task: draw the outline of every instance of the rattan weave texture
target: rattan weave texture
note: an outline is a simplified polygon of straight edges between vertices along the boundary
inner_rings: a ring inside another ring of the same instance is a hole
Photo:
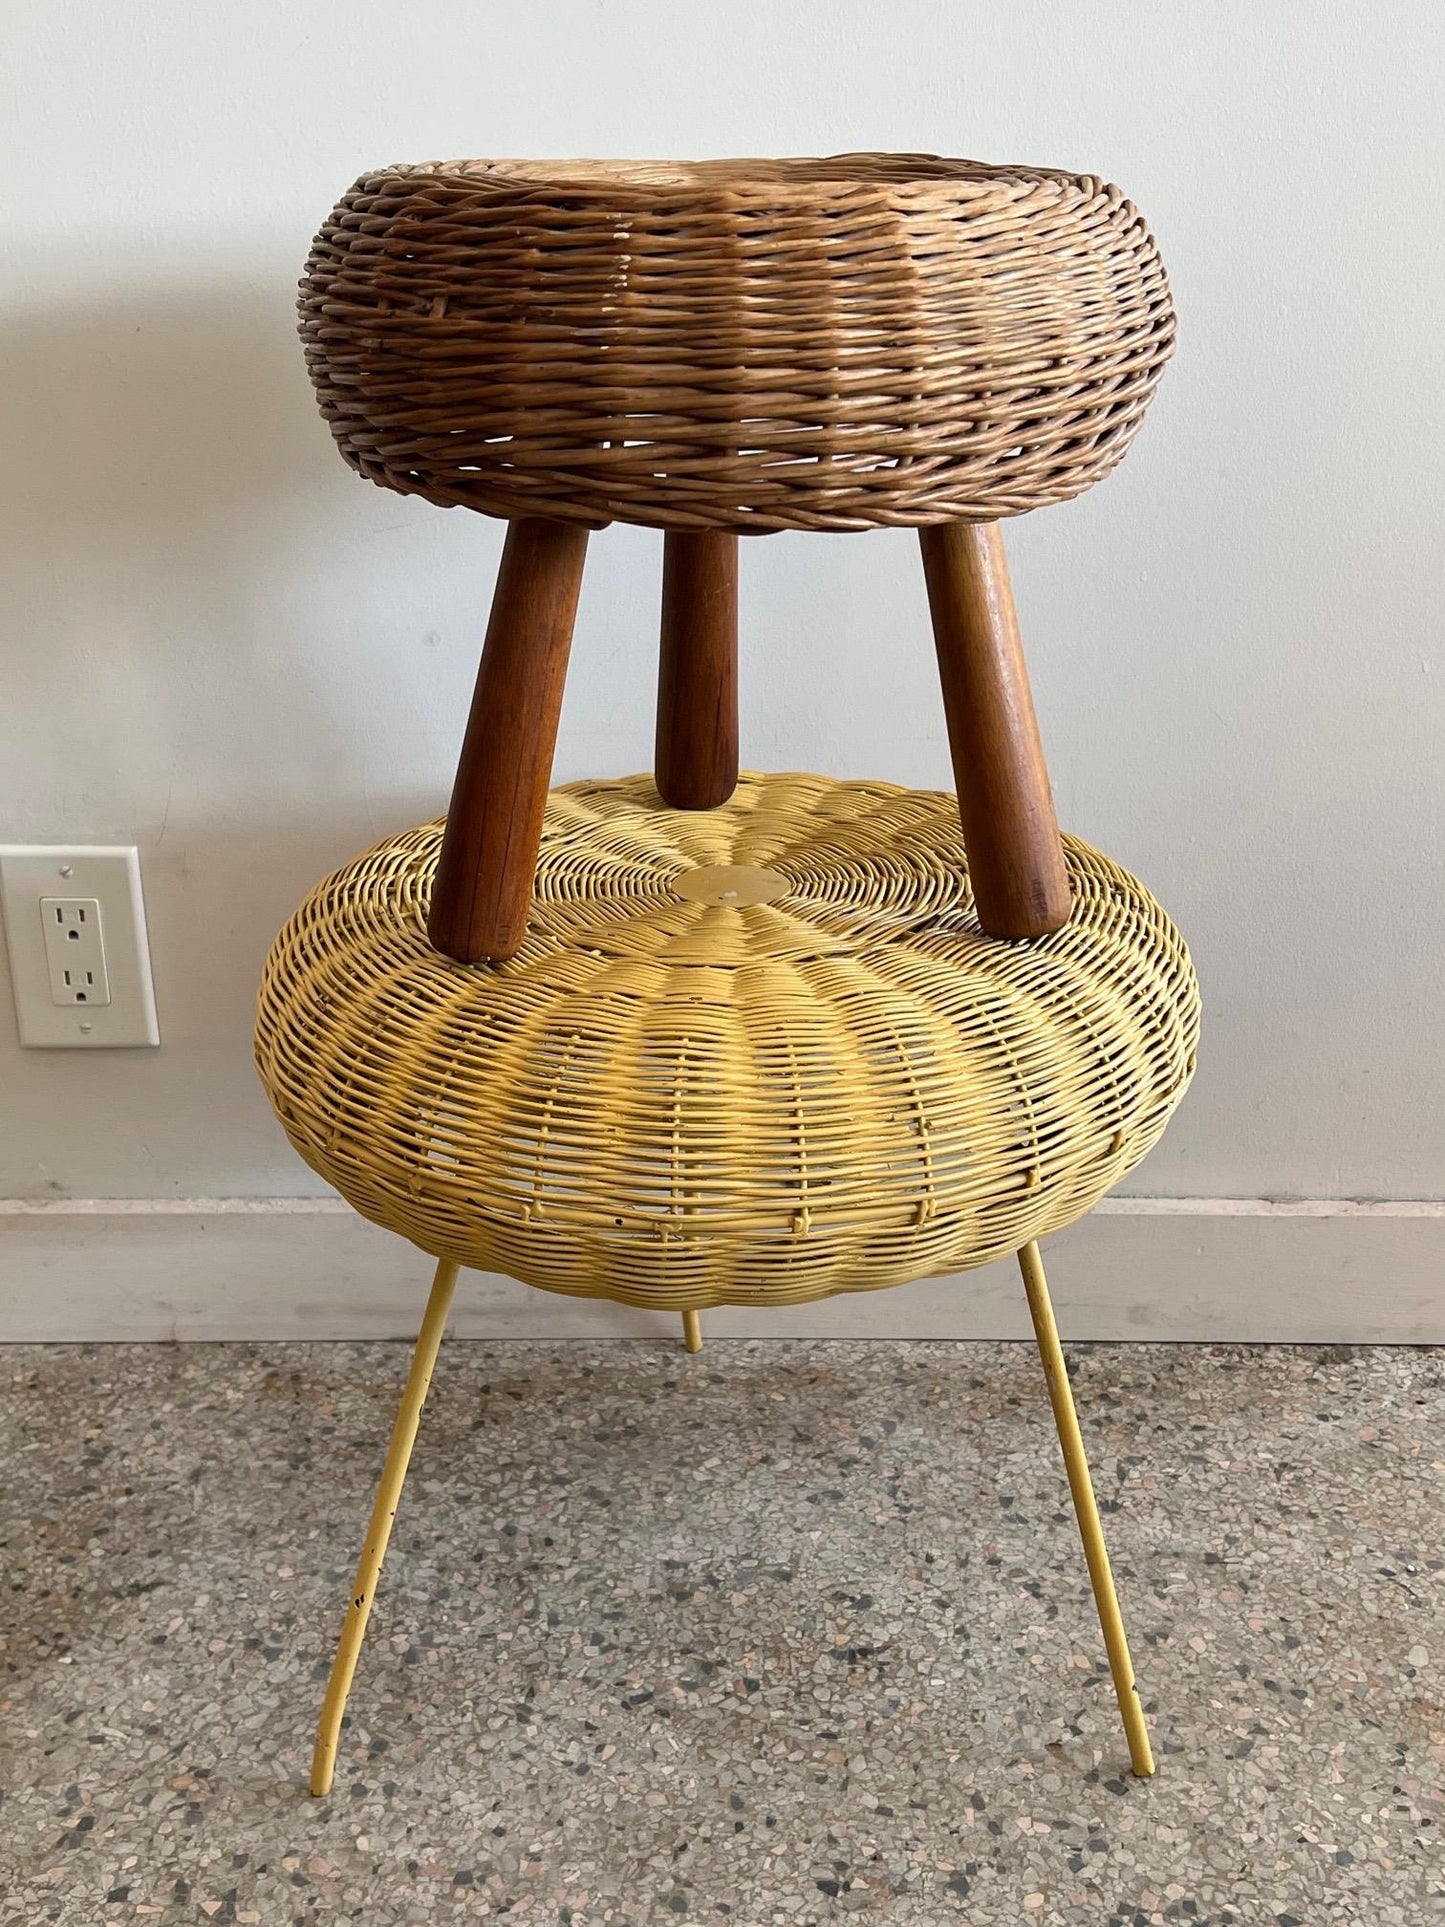
[[[979,1265],[1078,1218],[1156,1142],[1193,1072],[1198,996],[1186,947],[1149,893],[1100,853],[1065,838],[1075,908],[1066,927],[1042,941],[1012,945],[982,936],[974,918],[953,796],[804,775],[744,776],[732,801],[708,813],[666,810],[648,777],[573,785],[550,796],[532,921],[524,948],[506,965],[460,966],[430,948],[423,928],[442,825],[434,823],[385,841],[320,885],[277,938],[263,979],[257,1040],[259,1072],[294,1147],[361,1212],[435,1254],[558,1291],[674,1308],[729,1302],[794,1302]],[[779,873],[785,895],[727,908],[677,891],[678,879],[712,864]]]
[[[360,178],[315,239],[300,293],[301,332],[322,410],[347,461],[375,482],[443,504],[601,524],[613,519],[677,529],[851,529],[1009,516],[1076,495],[1112,470],[1131,442],[1174,343],[1174,316],[1161,258],[1144,220],[1118,189],[1092,176],[917,155],[855,154],[824,159],[692,163],[461,161],[390,167]]]

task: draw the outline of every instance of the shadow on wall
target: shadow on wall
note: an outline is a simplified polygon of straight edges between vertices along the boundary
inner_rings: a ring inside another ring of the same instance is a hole
[[[330,480],[333,461],[303,369],[289,290],[268,267],[223,281],[98,291],[84,302],[6,321],[0,339],[7,446],[13,456],[0,479],[0,507],[19,524],[48,529],[79,523],[91,533],[102,524],[132,531],[196,531],[235,506]]]
[[[10,614],[0,638],[16,789],[0,799],[10,829],[18,815],[26,833],[80,835],[86,818],[97,835],[162,820],[167,792],[261,801],[282,769],[303,794],[347,770],[355,792],[356,740],[346,741],[346,669],[370,640],[354,611],[367,608],[371,574],[417,583],[417,571],[398,572],[395,548],[377,555],[379,534],[419,537],[416,504],[360,488],[337,459],[308,385],[296,336],[291,285],[270,264],[210,282],[121,288],[0,323],[0,429],[8,457],[0,474],[0,529]],[[378,634],[394,619],[383,596],[370,599]]]
[[[0,571],[6,609],[0,636],[0,840],[135,842],[140,845],[164,1047],[159,1053],[21,1052],[0,982],[0,1059],[17,1126],[0,1126],[0,1195],[135,1195],[306,1187],[256,1088],[247,1047],[256,982],[271,936],[317,879],[382,834],[440,812],[436,744],[460,729],[444,651],[418,641],[438,621],[427,599],[466,594],[430,564],[442,544],[410,503],[360,486],[338,459],[317,413],[296,339],[290,277],[269,263],[215,278],[103,290],[0,320]],[[421,566],[398,549],[423,547]]]
[[[88,751],[87,722],[106,714],[108,739],[94,742],[90,764],[118,802],[128,787],[115,764],[131,765],[148,793],[194,738],[201,687],[217,680],[214,660],[198,676],[196,657],[221,644],[232,654],[225,682],[241,693],[265,645],[255,618],[257,571],[274,568],[285,526],[314,519],[311,501],[335,482],[335,465],[302,369],[287,291],[261,272],[209,284],[120,289],[8,321],[0,334],[0,417],[8,459],[0,476],[0,525],[15,548],[6,573],[17,608],[0,644],[14,716],[43,731],[59,697],[66,698],[73,750]],[[304,679],[306,665],[292,660],[287,675]]]

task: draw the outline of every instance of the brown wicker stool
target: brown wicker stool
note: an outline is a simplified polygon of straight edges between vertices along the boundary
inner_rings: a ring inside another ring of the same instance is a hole
[[[1199,1005],[1187,951],[1142,885],[1057,829],[1014,615],[998,520],[1079,493],[1127,450],[1173,345],[1173,312],[1156,246],[1132,204],[1094,177],[915,156],[856,155],[820,160],[661,163],[469,161],[387,169],[359,180],[317,236],[301,290],[301,329],[322,411],[347,462],[380,485],[507,518],[508,536],[448,817],[371,850],[321,885],[277,939],[262,988],[256,1055],[267,1090],[297,1150],[357,1207],[440,1260],[322,1714],[312,1791],[329,1789],[347,1694],[459,1265],[498,1268],[545,1288],[672,1307],[695,1350],[706,1305],[803,1301],[1019,1255],[1135,1772],[1154,1770],[1036,1241],[1089,1209],[1155,1142],[1193,1072]],[[805,776],[739,776],[736,683],[737,534],[918,527],[957,787],[955,798]],[[665,530],[655,777],[547,790],[588,531],[616,519]]]

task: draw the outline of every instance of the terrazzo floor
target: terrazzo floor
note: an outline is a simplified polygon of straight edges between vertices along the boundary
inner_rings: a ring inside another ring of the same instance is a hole
[[[1445,1354],[1406,1350],[1078,1347],[1075,1383],[1161,1764],[1152,1783],[1129,1777],[1036,1357],[1024,1346],[724,1342],[691,1359],[665,1345],[456,1342],[444,1349],[355,1691],[333,1797],[305,1793],[310,1737],[406,1354],[398,1345],[16,1348],[0,1354],[0,1521],[5,1589],[0,1660],[0,1924],[416,1922],[914,1923],[1419,1927],[1444,1915]]]

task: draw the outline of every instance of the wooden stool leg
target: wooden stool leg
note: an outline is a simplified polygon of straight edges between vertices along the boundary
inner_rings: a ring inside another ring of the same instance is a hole
[[[735,790],[739,763],[737,648],[737,536],[729,532],[665,534],[655,778],[660,795],[674,809],[709,809],[726,801]]]
[[[525,936],[588,530],[541,518],[523,518],[509,526],[435,878],[427,935],[436,948],[464,963],[514,956]]]
[[[438,1265],[393,1431],[364,1546],[353,1583],[340,1641],[333,1663],[314,1748],[310,1784],[312,1795],[323,1796],[331,1789],[343,1715],[432,1374],[460,1267],[444,1259]]]
[[[1133,1770],[1137,1777],[1151,1777],[1155,1767],[1073,1399],[1038,1246],[1032,1241],[1020,1249],[1018,1257],[1060,1443]]]
[[[999,938],[1039,937],[1059,928],[1069,917],[1071,897],[1022,650],[999,524],[953,523],[919,530],[963,832],[976,906],[983,930]]]

